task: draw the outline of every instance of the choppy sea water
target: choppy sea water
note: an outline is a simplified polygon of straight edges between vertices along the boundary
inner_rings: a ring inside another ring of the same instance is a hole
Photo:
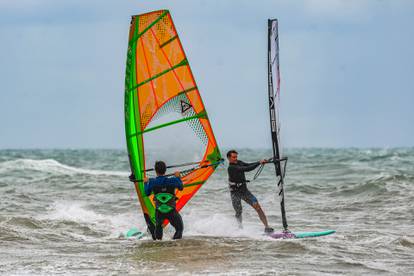
[[[262,235],[263,227],[253,209],[243,203],[244,229],[237,228],[226,182],[226,166],[220,167],[207,183],[182,211],[185,228],[183,241],[171,241],[172,230],[168,229],[165,240],[154,242],[147,238],[140,240],[119,239],[119,235],[134,226],[145,230],[144,222],[133,186],[128,180],[129,168],[125,150],[0,150],[0,275],[164,275],[208,274],[221,275],[375,275],[414,275],[414,148],[395,149],[292,149],[285,151],[289,158],[285,190],[287,218],[291,231],[317,231],[329,229],[337,230],[336,234],[324,237],[292,240],[274,240]],[[273,228],[282,229],[273,168],[268,165],[258,179],[249,184],[249,189],[257,196]],[[271,155],[271,151],[240,149],[239,160],[254,161]]]

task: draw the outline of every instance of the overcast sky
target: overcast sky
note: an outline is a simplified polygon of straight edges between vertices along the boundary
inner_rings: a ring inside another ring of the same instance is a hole
[[[278,18],[280,38],[281,100],[282,131],[285,147],[381,147],[414,146],[414,1],[310,0],[295,1],[193,0],[156,1],[48,0],[0,0],[0,148],[125,148],[123,109],[124,75],[130,16],[158,9],[169,9],[172,15],[208,113],[220,147],[242,147],[263,148],[270,147],[270,137],[267,100],[267,18]]]

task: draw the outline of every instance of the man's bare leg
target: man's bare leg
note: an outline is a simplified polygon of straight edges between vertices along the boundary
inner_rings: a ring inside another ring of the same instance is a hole
[[[266,216],[261,208],[260,204],[258,203],[254,203],[252,206],[256,211],[258,213],[259,217],[263,224],[264,224],[265,228],[268,228],[269,227],[268,222]]]

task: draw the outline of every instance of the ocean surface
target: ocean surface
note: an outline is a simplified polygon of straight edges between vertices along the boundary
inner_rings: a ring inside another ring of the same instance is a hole
[[[291,231],[316,231],[335,229],[337,233],[325,237],[290,240],[275,240],[263,235],[263,227],[254,210],[243,202],[244,228],[239,230],[236,223],[226,182],[226,164],[220,167],[206,184],[182,211],[185,228],[183,240],[171,241],[172,229],[166,229],[165,240],[154,242],[147,237],[141,240],[120,238],[120,234],[133,227],[145,230],[144,221],[133,185],[128,181],[129,169],[126,150],[0,150],[0,275],[253,275],[414,275],[414,148],[391,149],[287,149],[288,158],[285,193],[287,219]],[[281,229],[280,209],[273,169],[269,164],[257,179],[247,185],[259,200],[272,226],[277,230]],[[239,159],[248,162],[271,156],[270,150],[239,149]],[[254,172],[247,175],[253,179]]]

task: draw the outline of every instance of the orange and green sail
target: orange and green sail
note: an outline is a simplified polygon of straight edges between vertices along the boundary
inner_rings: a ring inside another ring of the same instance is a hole
[[[151,151],[149,145],[154,141],[154,137],[164,139],[164,144],[180,137],[181,131],[174,137],[162,134],[164,129],[177,129],[185,127],[190,130],[190,134],[182,132],[182,142],[174,145],[173,150],[182,147],[188,148],[184,141],[192,135],[198,142],[199,155],[190,153],[186,155],[184,150],[180,154],[186,162],[190,162],[195,168],[182,175],[184,190],[177,192],[177,210],[181,209],[189,201],[212,174],[220,161],[221,157],[204,105],[170,14],[168,10],[161,10],[133,16],[130,27],[126,66],[125,87],[125,125],[127,146],[131,169],[137,180],[135,186],[144,216],[154,222],[155,209],[152,195],[147,197],[144,192],[144,184],[142,180],[154,164],[149,163]],[[168,160],[163,160],[169,165],[174,165]]]

